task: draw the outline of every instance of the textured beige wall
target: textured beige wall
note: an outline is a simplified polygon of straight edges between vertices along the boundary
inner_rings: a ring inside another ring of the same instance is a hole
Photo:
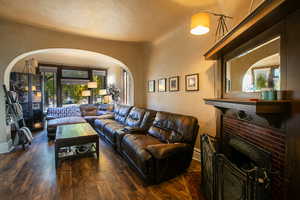
[[[213,106],[204,105],[203,98],[210,98],[214,97],[214,88],[215,80],[214,75],[216,66],[214,61],[205,61],[203,55],[213,41],[213,38],[210,34],[201,36],[194,36],[189,33],[189,24],[186,23],[175,30],[149,46],[149,56],[150,54],[149,64],[147,68],[147,80],[157,80],[161,78],[167,78],[173,76],[180,76],[180,92],[157,92],[157,81],[156,84],[156,93],[147,93],[146,103],[147,107],[152,109],[190,115],[197,117],[200,125],[200,133],[208,133],[215,136],[216,128],[215,114]],[[185,75],[194,73],[199,73],[199,91],[193,92],[185,92]],[[199,148],[199,136],[196,144],[196,148]]]
[[[190,22],[188,18],[178,27],[150,44],[148,49],[149,55],[145,83],[148,80],[157,80],[161,78],[167,78],[173,76],[180,76],[180,92],[173,92],[157,93],[157,81],[156,84],[156,93],[146,93],[146,104],[148,108],[190,115],[197,117],[200,125],[199,135],[205,133],[212,135],[216,135],[216,124],[215,111],[213,107],[203,103],[203,98],[212,98],[216,96],[215,85],[216,63],[212,61],[206,61],[203,55],[214,43],[214,36],[216,25],[216,18],[211,16],[211,30],[208,34],[200,36],[194,36],[189,33],[190,27]],[[249,13],[250,1],[244,2],[238,1],[218,1],[220,4],[220,11],[235,18],[228,21],[229,27],[232,27],[244,19]],[[199,72],[199,92],[185,92],[185,75]],[[261,0],[254,0],[254,8],[258,6]],[[198,136],[195,149],[200,147],[200,140]]]
[[[124,42],[120,42],[96,39],[84,37],[41,29],[26,25],[19,24],[0,19],[0,36],[1,40],[0,51],[0,65],[1,75],[0,80],[2,84],[4,79],[3,75],[6,68],[11,61],[16,57],[24,53],[40,49],[55,48],[69,48],[87,50],[104,54],[110,56],[119,60],[128,66],[133,75],[133,77],[135,84],[135,104],[139,106],[144,106],[144,92],[143,77],[144,73],[143,69],[145,59],[144,48],[144,43]],[[5,113],[3,95],[3,91],[1,88],[0,92],[1,96],[0,113],[0,131],[0,143],[9,139],[9,134],[3,131],[5,126],[4,113]]]

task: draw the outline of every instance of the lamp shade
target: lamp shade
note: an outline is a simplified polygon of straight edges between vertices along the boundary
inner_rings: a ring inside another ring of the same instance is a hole
[[[202,35],[208,33],[209,31],[210,18],[208,13],[200,13],[193,15],[191,19],[191,31],[190,29],[191,34],[196,35]]]
[[[112,100],[111,96],[104,96],[103,101],[103,103],[108,104],[111,102],[112,102]]]
[[[97,82],[88,82],[88,88],[92,89],[93,88],[97,88]]]
[[[99,91],[99,95],[103,96],[106,95],[107,95],[107,93],[106,89],[100,89]]]
[[[36,91],[36,86],[32,86],[32,91]]]
[[[83,90],[82,92],[82,96],[88,97],[86,96],[91,96],[91,91],[89,90]]]

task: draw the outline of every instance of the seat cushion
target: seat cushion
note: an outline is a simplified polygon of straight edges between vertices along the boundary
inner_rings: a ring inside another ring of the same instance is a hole
[[[96,128],[102,131],[105,125],[110,123],[114,123],[116,121],[112,119],[96,119],[94,123],[95,128]]]
[[[65,117],[63,118],[53,119],[48,121],[47,126],[50,127],[62,125],[71,124],[82,123],[86,122],[84,118],[82,117]]]
[[[128,134],[123,137],[121,144],[122,151],[127,157],[138,169],[142,171],[142,173],[147,174],[149,173],[149,163],[152,156],[146,149],[147,145],[162,144],[158,139],[149,135],[133,134]]]
[[[108,139],[109,139],[112,144],[116,144],[116,137],[117,131],[124,129],[125,126],[115,121],[116,122],[108,123],[106,124],[103,129],[103,133],[107,138]]]

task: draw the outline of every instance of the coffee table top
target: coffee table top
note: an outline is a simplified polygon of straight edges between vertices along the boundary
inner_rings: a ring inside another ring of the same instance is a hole
[[[57,127],[56,138],[56,140],[62,139],[73,138],[84,137],[88,136],[92,136],[96,135],[98,136],[97,132],[93,129],[89,123],[80,123],[76,124],[62,125]]]

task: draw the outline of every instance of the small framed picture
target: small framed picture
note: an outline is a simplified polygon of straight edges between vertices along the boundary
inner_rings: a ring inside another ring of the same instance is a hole
[[[169,90],[170,92],[179,91],[179,76],[174,76],[176,77],[170,77],[169,80]]]
[[[197,73],[198,74],[194,74],[186,75],[185,77],[185,81],[186,91],[198,91],[199,89],[199,74]]]
[[[149,80],[148,83],[148,92],[155,92],[155,80]]]
[[[158,82],[158,91],[161,92],[166,92],[166,78],[162,78],[164,79],[159,79]]]

